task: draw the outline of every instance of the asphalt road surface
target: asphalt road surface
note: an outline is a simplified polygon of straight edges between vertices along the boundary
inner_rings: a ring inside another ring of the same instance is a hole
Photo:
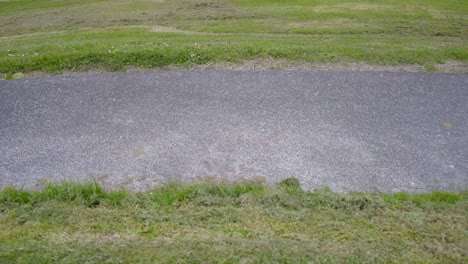
[[[49,182],[96,180],[108,188],[126,188],[134,190],[146,190],[156,185],[171,181],[226,180],[265,180],[269,185],[289,177],[297,177],[305,189],[311,190],[325,186],[339,192],[364,191],[394,192],[398,191],[465,190],[468,186],[468,75],[451,74],[360,72],[257,71],[161,71],[141,73],[122,73],[66,77],[60,76],[9,81],[0,81],[0,189],[9,186],[28,189],[40,188]]]

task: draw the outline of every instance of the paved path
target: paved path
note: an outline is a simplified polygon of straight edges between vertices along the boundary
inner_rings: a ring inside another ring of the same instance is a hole
[[[80,180],[93,178],[108,187],[116,188],[123,187],[141,190],[169,181],[190,181],[213,177],[219,177],[231,180],[248,179],[265,179],[269,184],[288,177],[297,177],[307,190],[327,186],[336,191],[398,191],[459,190],[468,188],[468,75],[450,74],[355,72],[239,71],[162,71],[143,73],[122,73],[75,77],[52,77],[0,82],[0,188],[12,186],[30,189],[66,179]]]

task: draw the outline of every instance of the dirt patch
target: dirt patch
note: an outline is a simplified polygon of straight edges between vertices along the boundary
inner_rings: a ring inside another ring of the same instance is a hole
[[[226,62],[194,66],[190,69],[205,70],[309,70],[332,71],[376,71],[399,72],[427,72],[425,65],[400,65],[396,66],[384,65],[378,65],[359,62],[322,63],[314,63],[298,61],[293,61],[278,59],[254,59],[235,64],[225,63]],[[451,73],[468,73],[468,65],[458,61],[449,61],[444,64],[435,64],[436,72]]]
[[[161,26],[157,25],[156,26],[152,26],[150,30],[152,31],[150,32],[163,33],[170,33],[189,34],[201,34],[205,35],[210,33],[185,30],[181,30],[174,27]]]
[[[314,12],[327,12],[334,11],[338,9],[346,9],[354,11],[362,11],[373,10],[375,11],[390,10],[394,8],[391,6],[386,5],[370,4],[354,4],[350,3],[348,4],[328,5],[320,5],[313,8]]]
[[[341,18],[337,19],[319,20],[309,20],[304,22],[300,22],[288,23],[283,26],[284,28],[291,29],[306,29],[327,28],[344,27],[344,26],[348,27],[363,28],[367,25],[364,23],[358,23],[351,19]]]
[[[434,65],[437,71],[437,72],[450,73],[468,73],[468,65],[464,63],[457,61],[448,61],[444,64],[438,64]]]
[[[232,19],[237,19],[242,18],[249,17],[249,15],[243,11],[239,9],[231,3],[225,1],[211,0],[187,0],[179,3],[175,8],[176,11],[179,16],[184,16],[193,19],[221,20]]]
[[[256,59],[254,60],[247,60],[240,63],[231,63],[225,62],[215,63],[211,63],[200,65],[192,65],[187,67],[183,67],[175,65],[165,66],[167,67],[149,69],[130,66],[126,72],[181,70],[291,70],[314,71],[365,71],[388,72],[427,72],[425,65],[399,65],[395,66],[370,64],[361,62],[320,63],[314,63],[299,61],[292,61],[281,59]],[[435,72],[444,73],[455,73],[468,74],[468,65],[459,61],[448,61],[443,64],[434,64]],[[103,68],[94,68],[84,71],[65,71],[60,75],[65,76],[81,76],[101,74],[110,72]],[[25,74],[25,78],[43,77],[52,75],[44,72],[30,72]],[[0,74],[0,80],[5,77]]]

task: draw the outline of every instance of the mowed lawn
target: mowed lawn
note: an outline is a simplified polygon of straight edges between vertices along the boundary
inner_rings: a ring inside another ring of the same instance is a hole
[[[297,181],[288,179],[273,188],[257,183],[228,183],[220,184],[207,182],[188,185],[168,184],[144,193],[132,193],[124,190],[106,191],[96,184],[72,184],[50,185],[41,191],[29,191],[8,189],[0,190],[0,263],[464,263],[468,261],[467,247],[468,225],[467,220],[468,192],[454,193],[437,192],[418,194],[399,193],[391,194],[335,194],[326,189],[310,192],[302,191]]]
[[[454,62],[466,68],[468,60],[468,4],[466,0],[366,0],[332,0],[328,1],[306,0],[113,0],[84,0],[74,1],[52,0],[0,0],[0,72],[4,75],[9,73],[81,71],[90,69],[121,70],[136,68],[187,67],[220,63],[231,65],[248,60],[265,59],[273,61],[289,61],[305,63],[329,63],[342,64],[359,62],[374,65],[418,65],[429,71],[437,70],[436,66]]]

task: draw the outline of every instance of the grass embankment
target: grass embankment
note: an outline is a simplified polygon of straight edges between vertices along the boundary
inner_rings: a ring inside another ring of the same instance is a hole
[[[197,263],[201,262],[246,263],[270,262],[383,263],[462,263],[468,261],[467,244],[468,227],[466,215],[468,207],[468,192],[452,193],[437,192],[422,194],[335,194],[325,189],[312,192],[302,191],[295,179],[289,179],[274,187],[267,187],[258,183],[228,184],[199,183],[188,185],[172,184],[156,188],[149,192],[135,193],[124,191],[106,191],[96,184],[71,184],[51,185],[40,191],[25,191],[13,189],[5,189],[0,192],[0,263],[123,263],[158,262]]]
[[[157,68],[168,66],[187,67],[200,64],[233,63],[256,59],[276,59],[309,63],[339,63],[359,62],[382,65],[405,65],[414,64],[426,66],[426,70],[438,70],[434,65],[453,60],[465,65],[468,61],[468,7],[465,0],[409,0],[405,1],[379,0],[345,0],[323,1],[295,0],[288,1],[274,0],[263,1],[253,0],[132,0],[94,0],[72,1],[46,0],[2,0],[0,7],[0,74],[37,71],[59,73],[65,70],[78,71],[99,68],[107,70],[124,70],[130,67]]]

